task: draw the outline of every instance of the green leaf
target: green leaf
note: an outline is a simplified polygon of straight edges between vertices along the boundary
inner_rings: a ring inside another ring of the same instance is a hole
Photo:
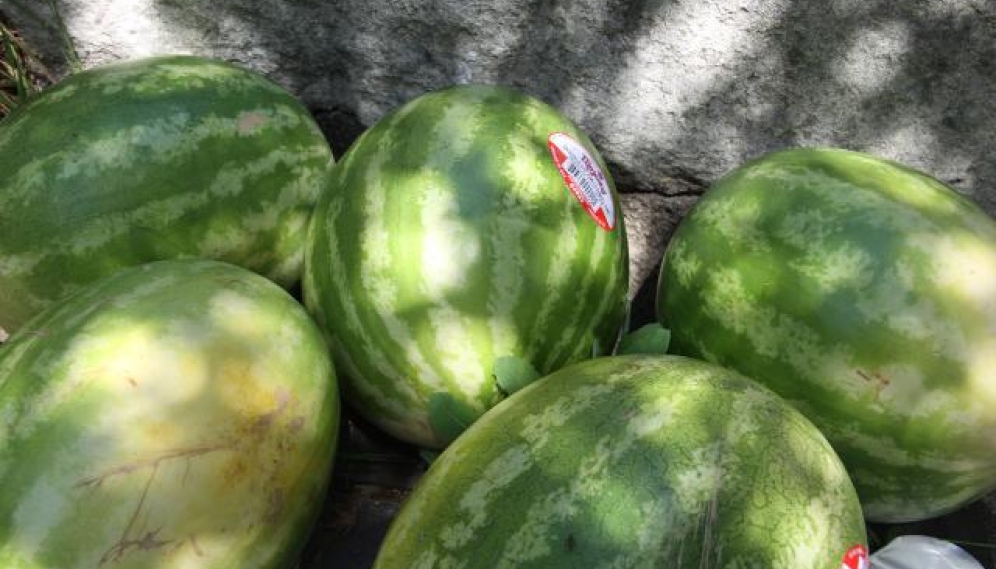
[[[507,396],[534,382],[534,381],[542,376],[529,362],[516,356],[502,356],[496,359],[493,374],[498,388]]]
[[[479,414],[473,408],[457,399],[452,395],[446,392],[435,392],[428,398],[428,417],[430,426],[438,438],[447,443],[453,441],[476,420]]]
[[[617,350],[617,354],[653,354],[662,355],[667,353],[671,335],[669,330],[658,323],[652,323],[644,326],[624,336],[621,340]]]

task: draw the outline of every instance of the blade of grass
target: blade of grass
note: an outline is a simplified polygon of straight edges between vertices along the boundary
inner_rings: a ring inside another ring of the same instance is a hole
[[[31,86],[27,74],[24,63],[17,48],[13,34],[4,26],[0,26],[0,34],[3,38],[4,50],[4,58],[6,73],[15,86],[18,101],[22,102],[27,98],[31,91]]]
[[[4,92],[0,90],[0,118],[10,114],[17,105],[17,103],[8,95]],[[3,342],[4,335],[0,334],[0,342]],[[0,333],[4,332],[0,330]]]
[[[44,5],[47,5],[49,14],[44,14],[45,10],[39,10],[38,5],[34,0],[27,2],[20,0],[3,0],[15,6],[19,14],[28,18],[41,27],[58,37],[62,48],[63,56],[72,73],[82,70],[82,64],[74,43],[59,9],[56,0],[45,0]],[[56,23],[53,27],[52,20]],[[23,45],[19,46],[23,49]]]
[[[13,83],[12,77],[15,72],[12,66],[4,60],[0,60],[0,79],[2,79],[8,83]]]
[[[7,27],[0,22],[0,116],[6,116],[26,100],[31,90],[24,63],[16,47],[16,39]]]
[[[72,38],[57,6],[56,0],[47,0],[56,23],[56,25],[62,44],[64,55],[72,73],[76,73],[84,69]]]
[[[5,21],[0,19],[0,119],[5,118],[17,107],[23,105],[43,87],[54,82],[52,75],[38,57],[28,47],[20,34]]]

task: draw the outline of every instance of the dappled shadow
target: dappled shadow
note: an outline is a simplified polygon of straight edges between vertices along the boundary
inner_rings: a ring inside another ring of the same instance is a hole
[[[43,568],[97,568],[151,564],[171,567],[211,561],[269,564],[292,561],[303,546],[326,485],[336,429],[338,398],[323,342],[301,308],[272,283],[231,266],[216,264],[213,270],[164,269],[148,280],[119,273],[116,288],[99,284],[83,290],[72,302],[20,333],[0,352],[0,401],[6,421],[0,426],[0,465],[5,491],[0,501],[0,558]]]
[[[841,549],[838,556],[864,538],[859,506],[843,470],[816,429],[769,392],[758,390],[741,378],[697,362],[675,358],[670,365],[658,365],[655,358],[629,358],[625,364],[604,360],[562,370],[513,396],[476,423],[434,463],[402,511],[382,550],[385,567],[440,566],[467,559],[476,567],[582,567],[592,563],[620,567],[651,566],[662,567],[764,566],[790,557],[799,545]]]
[[[336,2],[331,4],[302,0],[275,4],[236,0],[209,3],[151,0],[136,26],[151,37],[130,37],[126,52],[206,50],[257,69],[289,86],[322,120],[335,148],[343,150],[360,131],[395,106],[433,88],[464,82],[504,83],[520,88],[564,109],[590,133],[629,188],[662,192],[686,182],[709,182],[745,158],[773,148],[796,144],[830,144],[875,151],[922,167],[978,197],[991,212],[996,202],[983,194],[996,175],[986,142],[993,126],[992,104],[996,17],[990,4],[969,1],[925,6],[884,1],[813,3],[790,0],[759,6],[751,2],[717,3],[653,0],[574,3],[532,1],[503,6],[457,3]],[[70,25],[98,27],[114,20],[114,9],[63,4]],[[98,61],[114,57],[112,46],[94,44],[83,57]]]
[[[425,97],[418,102],[421,112],[404,108],[367,132],[336,169],[326,201],[320,201],[309,262],[310,303],[329,330],[339,365],[356,380],[346,384],[352,396],[381,427],[407,440],[440,445],[426,423],[426,405],[434,393],[447,391],[478,415],[501,397],[492,375],[494,362],[505,355],[525,359],[542,374],[589,356],[596,341],[609,350],[623,319],[626,269],[624,243],[619,232],[605,232],[583,212],[562,182],[550,157],[545,128],[567,130],[556,113],[532,99],[511,99],[504,90],[464,89],[450,97]]]
[[[763,35],[763,44],[704,94],[704,103],[684,111],[677,146],[695,142],[697,130],[730,132],[735,152],[718,152],[725,162],[736,162],[776,147],[792,145],[833,145],[868,151],[919,166],[975,196],[990,211],[996,210],[996,196],[986,192],[994,177],[992,156],[986,141],[993,126],[993,37],[992,14],[983,13],[981,8],[926,8],[887,2],[850,3],[847,7],[800,2],[792,3]]]
[[[338,156],[362,130],[393,107],[430,89],[470,81],[509,83],[565,109],[595,140],[623,191],[660,193],[687,201],[742,160],[779,147],[802,144],[837,145],[899,159],[931,172],[974,198],[990,213],[996,212],[996,161],[993,157],[996,28],[992,4],[975,1],[922,4],[880,0],[819,3],[786,0],[761,6],[751,2],[608,1],[603,3],[526,1],[501,8],[483,3],[341,2],[291,1],[275,5],[245,0],[186,2],[163,0],[151,3],[170,27],[186,32],[169,47],[200,51],[206,43],[216,53],[268,73],[303,98],[319,119]],[[656,269],[639,290],[640,319],[650,321]],[[666,239],[671,227],[648,241]],[[307,41],[289,41],[288,30]],[[206,33],[188,33],[202,24]]]
[[[297,94],[318,118],[338,157],[365,128],[396,106],[428,90],[465,82],[504,83],[535,95],[562,109],[593,137],[622,190],[691,196],[745,159],[779,147],[804,144],[842,146],[900,160],[930,172],[973,197],[989,212],[996,212],[996,160],[991,159],[996,49],[996,14],[991,4],[972,0],[924,5],[875,0],[820,3],[786,0],[773,3],[651,0],[566,3],[533,0],[510,4],[427,2],[289,2],[147,0],[146,9],[123,21],[118,7],[62,4],[74,33],[87,39],[84,59],[95,62],[159,51],[206,52],[259,70]],[[127,21],[134,33],[100,35],[101,27]],[[25,27],[37,37],[48,34],[23,17]],[[15,4],[0,9],[20,16]],[[662,243],[663,236],[633,242]],[[58,50],[49,50],[49,59],[58,61]]]
[[[531,1],[503,7],[435,2],[422,5],[347,2],[324,8],[315,3],[296,2],[279,9],[237,1],[208,5],[161,4],[162,14],[181,26],[194,15],[223,13],[221,29],[246,30],[271,60],[265,64],[230,51],[215,37],[221,52],[269,71],[309,103],[337,151],[346,148],[357,134],[393,107],[430,89],[466,82],[504,83],[534,95],[563,110],[593,137],[623,192],[653,192],[686,199],[744,160],[776,148],[794,145],[831,145],[872,152],[925,169],[972,196],[989,212],[996,211],[996,162],[992,157],[993,104],[996,34],[991,7],[972,3],[927,7],[882,1],[817,3],[786,1],[761,7],[750,3],[686,3],[664,0],[572,4]],[[280,33],[289,28],[315,40],[291,46]],[[663,243],[671,227],[645,239],[648,244]]]
[[[795,152],[774,155],[767,164],[740,173],[713,188],[671,244],[662,307],[675,352],[708,358],[760,379],[814,417],[832,418],[819,424],[852,468],[870,515],[895,521],[951,511],[992,487],[993,407],[991,322],[996,320],[991,301],[996,285],[992,248],[996,225],[961,198],[923,180],[846,153]],[[880,191],[860,191],[861,183]],[[899,180],[903,191],[887,186]]]

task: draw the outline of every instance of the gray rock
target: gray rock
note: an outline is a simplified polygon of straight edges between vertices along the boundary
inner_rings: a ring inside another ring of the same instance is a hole
[[[630,285],[631,297],[636,295],[641,286],[648,286],[656,277],[666,244],[680,220],[697,199],[697,193],[665,196],[654,193],[623,193],[621,198],[630,250]]]

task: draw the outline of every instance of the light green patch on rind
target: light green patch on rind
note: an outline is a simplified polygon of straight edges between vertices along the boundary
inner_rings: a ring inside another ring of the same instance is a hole
[[[0,123],[0,216],[7,220],[0,232],[0,325],[11,332],[48,303],[120,268],[160,259],[183,257],[213,257],[251,269],[287,287],[301,278],[305,232],[313,205],[333,162],[326,140],[304,107],[286,91],[257,75],[222,62],[187,56],[153,58],[93,69],[74,75],[45,92]]]
[[[683,568],[720,567],[839,569],[845,551],[865,540],[861,510],[853,487],[832,449],[815,427],[775,395],[736,374],[700,361],[670,356],[621,356],[594,360],[566,367],[522,390],[492,409],[438,457],[392,524],[374,567],[378,569],[401,567],[666,567]]]
[[[596,337],[611,347],[625,314],[628,261],[623,227],[607,233],[582,210],[562,179],[546,146],[548,133],[566,130],[593,150],[589,140],[556,111],[538,101],[503,88],[471,86],[425,94],[383,118],[357,140],[336,169],[316,209],[304,283],[305,303],[325,328],[340,362],[347,362],[343,373],[351,400],[368,418],[395,436],[425,446],[440,446],[427,429],[426,404],[430,395],[443,389],[481,414],[502,397],[491,376],[496,356],[519,356],[544,373],[587,356]]]
[[[944,513],[992,488],[996,473],[996,386],[991,368],[996,345],[991,339],[996,317],[996,224],[976,207],[936,180],[897,165],[854,153],[822,149],[803,149],[775,153],[734,171],[705,194],[678,229],[664,257],[658,294],[658,315],[672,331],[675,351],[727,365],[768,385],[792,401],[821,427],[849,465],[870,518],[888,521],[912,520]]]
[[[0,351],[0,479],[0,566],[27,569],[99,567],[278,568],[297,558],[324,495],[335,445],[339,411],[335,377],[320,332],[293,299],[267,279],[230,265],[209,261],[168,261],[126,270],[88,286],[41,312]]]

